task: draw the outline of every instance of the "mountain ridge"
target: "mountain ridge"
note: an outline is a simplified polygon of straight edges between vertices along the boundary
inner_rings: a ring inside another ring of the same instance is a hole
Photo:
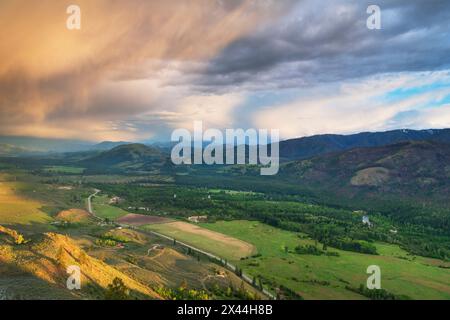
[[[166,161],[166,156],[157,148],[137,143],[132,144],[125,144],[117,146],[110,150],[104,151],[99,154],[81,161],[80,164],[88,166],[92,168],[96,168],[124,170],[150,170],[163,165]]]
[[[443,201],[450,192],[450,144],[433,141],[407,141],[385,146],[356,148],[349,150],[333,152],[306,159],[293,161],[283,165],[280,170],[282,175],[287,176],[299,183],[311,185],[326,190],[331,190],[351,196],[358,195],[391,195],[396,194],[407,197],[415,197],[419,198],[427,194]]]
[[[280,157],[287,160],[304,159],[332,152],[348,150],[360,147],[375,147],[393,144],[406,141],[421,141],[428,140],[446,143],[450,143],[450,129],[435,129],[419,130],[402,129],[382,132],[365,132],[349,135],[328,134],[285,140],[280,142]]]

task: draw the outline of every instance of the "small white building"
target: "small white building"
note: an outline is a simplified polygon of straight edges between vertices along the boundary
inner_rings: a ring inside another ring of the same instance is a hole
[[[204,215],[206,216],[192,216],[187,219],[191,222],[198,223],[202,222],[206,222],[208,218],[208,216]]]
[[[109,200],[109,204],[119,204],[122,200],[121,198],[116,196],[117,197],[114,197]]]
[[[373,226],[371,222],[370,221],[369,217],[370,216],[364,215],[362,219],[362,222],[363,224],[368,226],[369,228]]]

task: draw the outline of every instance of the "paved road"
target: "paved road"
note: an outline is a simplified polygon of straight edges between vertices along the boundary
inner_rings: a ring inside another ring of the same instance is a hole
[[[96,215],[93,210],[92,202],[92,198],[96,196],[101,190],[95,189],[94,190],[95,192],[89,196],[87,200],[88,212],[95,218],[99,220],[104,220]]]
[[[151,234],[170,241],[176,241],[177,244],[186,248],[188,248],[204,255],[210,258],[218,261],[222,263],[225,267],[234,272],[236,271],[236,266],[228,262],[222,258],[211,253],[182,242],[170,237],[154,231],[147,230],[143,230],[130,225],[122,224],[115,222],[116,225],[126,228],[133,229],[137,230],[143,233]],[[93,210],[92,203],[92,198],[96,196],[101,190],[95,189],[95,192],[88,197],[87,202],[88,208],[88,212],[94,217],[99,220],[103,221],[103,219],[97,216]],[[243,273],[241,278],[248,283],[253,286],[253,279],[249,276]],[[262,290],[262,292],[271,299],[275,300],[276,298],[272,293],[265,289]]]

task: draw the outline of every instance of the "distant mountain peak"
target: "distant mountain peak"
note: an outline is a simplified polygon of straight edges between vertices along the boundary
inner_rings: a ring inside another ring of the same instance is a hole
[[[164,164],[166,160],[166,156],[162,153],[160,149],[142,144],[138,143],[129,143],[125,144],[119,145],[109,150],[101,152],[100,154],[82,161],[88,163],[91,167],[94,166],[105,169],[116,168],[124,169],[131,168],[141,170],[147,169]]]

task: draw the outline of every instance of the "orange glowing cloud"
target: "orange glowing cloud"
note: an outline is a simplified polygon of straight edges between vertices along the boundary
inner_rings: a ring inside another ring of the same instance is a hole
[[[246,0],[239,1],[187,0],[165,1],[153,0],[79,0],[75,1],[47,0],[32,2],[25,0],[2,0],[0,7],[0,135],[26,135],[96,139],[135,138],[132,131],[123,132],[111,127],[110,122],[149,111],[161,95],[159,78],[170,77],[157,73],[169,61],[177,61],[182,64],[205,61],[213,57],[231,42],[249,33],[261,23],[277,14],[271,8],[258,5],[258,1]],[[70,30],[66,29],[67,7],[76,3],[81,9],[81,30]],[[105,94],[105,88],[114,87],[114,94],[130,98],[130,102],[124,98],[121,104],[114,103],[110,106],[96,103]],[[139,82],[143,77],[152,84],[142,87],[147,82]],[[138,90],[132,86],[138,82]]]

